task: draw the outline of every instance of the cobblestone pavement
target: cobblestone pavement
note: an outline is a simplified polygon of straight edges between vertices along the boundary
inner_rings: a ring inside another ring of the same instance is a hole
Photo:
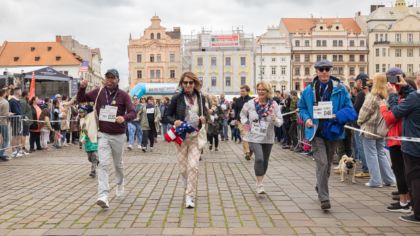
[[[266,195],[255,194],[255,185],[253,163],[244,159],[241,153],[241,145],[229,141],[222,142],[219,152],[206,150],[200,165],[198,191],[195,209],[184,209],[182,180],[179,178],[174,145],[159,141],[153,152],[144,153],[137,149],[125,152],[126,190],[124,197],[120,199],[115,197],[115,184],[111,184],[110,210],[102,210],[95,205],[97,181],[88,176],[90,167],[84,152],[75,146],[47,152],[36,152],[27,157],[0,163],[0,235],[193,235],[294,235],[298,234],[335,235],[420,235],[420,225],[405,223],[398,220],[400,213],[390,213],[385,210],[386,206],[391,200],[390,195],[393,188],[372,189],[362,186],[366,180],[358,180],[358,184],[340,183],[338,175],[333,175],[330,180],[330,189],[333,209],[329,212],[321,212],[314,188],[314,162],[311,158],[282,149],[278,144],[273,149],[265,183]],[[110,180],[114,180],[113,173]]]

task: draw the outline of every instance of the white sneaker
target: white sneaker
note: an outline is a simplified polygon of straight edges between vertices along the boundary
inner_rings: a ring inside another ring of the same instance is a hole
[[[116,196],[118,197],[122,197],[124,194],[124,183],[123,183],[119,185],[117,185],[116,190]]]
[[[185,203],[185,207],[188,208],[194,208],[194,202],[193,197],[189,196],[186,196]]]
[[[143,148],[141,147],[143,146],[139,145],[137,147],[139,150]]]
[[[101,197],[97,199],[96,204],[100,206],[100,207],[104,209],[109,208],[109,202],[107,197],[105,196],[103,197]]]
[[[259,194],[264,194],[265,192],[264,188],[262,184],[258,184],[260,185],[257,185],[256,192]]]
[[[21,154],[26,156],[30,154],[31,153],[29,153],[24,150],[20,150],[20,152]]]
[[[129,145],[127,146],[128,150],[132,150],[132,145]]]
[[[21,151],[17,152],[16,150],[14,157],[22,157],[24,155]],[[13,155],[13,154],[12,153],[12,155]]]
[[[15,152],[12,152],[11,157],[14,157],[12,158],[17,157],[18,152],[17,151],[13,151]]]

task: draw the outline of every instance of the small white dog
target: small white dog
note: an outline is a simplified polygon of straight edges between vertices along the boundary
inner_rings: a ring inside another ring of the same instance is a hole
[[[352,183],[356,183],[355,178],[356,166],[357,164],[353,157],[348,157],[347,155],[343,155],[339,162],[338,169],[340,173],[341,181],[342,182],[344,182],[345,178],[344,174],[351,175],[351,179]]]

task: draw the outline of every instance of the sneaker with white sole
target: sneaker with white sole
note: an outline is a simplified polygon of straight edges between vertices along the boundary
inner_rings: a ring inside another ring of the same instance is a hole
[[[410,213],[411,212],[410,205],[410,204],[405,205],[407,206],[401,206],[401,205],[399,202],[398,204],[392,205],[387,207],[387,211],[394,212],[406,213]]]
[[[258,184],[260,185],[257,185],[256,192],[259,194],[264,194],[265,192],[264,188],[262,184]]]
[[[132,145],[128,145],[127,148],[127,149],[131,151],[132,149]]]
[[[117,185],[116,190],[116,196],[118,197],[122,197],[124,194],[124,183]]]
[[[188,208],[194,208],[195,204],[194,206],[194,202],[193,197],[189,196],[186,196],[185,203],[185,207]]]
[[[381,188],[384,186],[382,185],[372,185],[368,182],[364,184],[366,185],[365,186],[373,188]]]
[[[96,204],[100,206],[100,207],[104,209],[109,208],[109,202],[107,197],[105,196],[103,197],[101,197],[97,199]]]
[[[141,150],[139,149],[142,149],[142,147],[143,146],[139,145],[138,144],[137,149]]]

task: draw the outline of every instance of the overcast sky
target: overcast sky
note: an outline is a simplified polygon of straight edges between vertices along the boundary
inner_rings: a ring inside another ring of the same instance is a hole
[[[342,17],[353,17],[358,10],[368,15],[371,4],[383,3],[390,5],[393,1],[365,0],[234,0],[109,0],[0,0],[0,41],[55,41],[55,35],[72,35],[76,40],[93,48],[100,47],[103,59],[102,72],[109,68],[115,68],[119,70],[121,79],[124,87],[128,84],[128,57],[127,49],[129,34],[136,38],[143,34],[143,30],[150,25],[150,19],[155,13],[161,18],[163,26],[170,30],[175,26],[181,27],[181,34],[190,34],[198,31],[203,27],[217,31],[228,31],[235,27],[242,27],[246,33],[252,33],[256,36],[262,34],[269,25],[278,25],[282,17]]]

